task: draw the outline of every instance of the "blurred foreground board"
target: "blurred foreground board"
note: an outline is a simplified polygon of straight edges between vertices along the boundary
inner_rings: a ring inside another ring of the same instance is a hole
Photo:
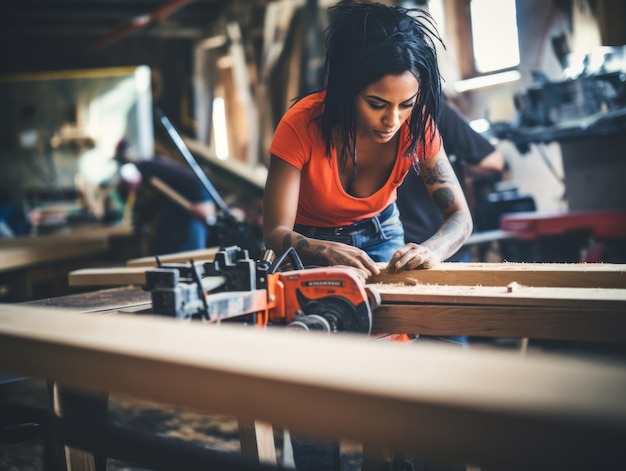
[[[50,308],[9,305],[0,305],[0,370],[48,379],[88,390],[114,392],[211,413],[219,413],[251,420],[261,420],[318,438],[357,440],[367,445],[406,450],[437,462],[468,462],[483,466],[507,466],[511,469],[599,469],[625,461],[626,430],[626,366],[540,355],[524,357],[505,351],[466,351],[444,345],[409,345],[344,334],[329,336],[294,332],[283,329],[261,329],[232,325],[209,325],[143,315],[82,313]]]

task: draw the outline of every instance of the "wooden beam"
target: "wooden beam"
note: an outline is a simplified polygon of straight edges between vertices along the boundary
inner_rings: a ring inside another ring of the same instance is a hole
[[[383,305],[374,312],[372,333],[410,333],[422,335],[439,336],[461,335],[485,337],[531,338],[538,339],[612,342],[626,342],[626,315],[624,309],[616,310],[577,309],[553,307],[466,305],[404,304]]]
[[[4,240],[0,241],[0,272],[14,270],[56,261],[62,261],[101,253],[109,249],[109,237],[120,236],[132,236],[133,229],[129,226],[120,225],[112,226],[90,225],[55,234],[33,237],[22,237]]]
[[[373,446],[405,449],[436,462],[468,462],[483,466],[511,466],[536,469],[597,469],[625,462],[626,418],[626,368],[622,365],[548,356],[534,356],[523,359],[509,352],[465,352],[455,347],[378,342],[361,336],[341,334],[330,336],[229,325],[216,326],[148,316],[89,314],[13,305],[0,305],[0,370],[49,379],[80,388],[121,393],[207,412],[235,416],[245,420],[263,420],[318,439],[348,438]]]
[[[512,282],[516,282],[522,285],[540,287],[551,287],[626,288],[626,264],[543,263],[463,263],[443,262],[436,269],[404,271],[397,273],[390,273],[386,268],[386,264],[379,264],[382,273],[369,279],[367,283],[394,283],[481,286],[505,286]]]
[[[152,267],[134,266],[128,267],[90,268],[82,269],[71,271],[68,275],[68,282],[69,286],[96,286],[100,287],[134,285],[146,285],[146,270]]]
[[[626,289],[580,288],[545,288],[517,286],[513,290],[506,287],[420,285],[409,287],[404,285],[371,285],[380,295],[383,304],[373,314],[373,333],[410,333],[424,335],[458,335],[591,341],[626,342]]]
[[[390,285],[421,286],[420,292],[424,293],[424,286],[433,285],[444,285],[453,286],[457,285],[483,287],[491,286],[502,288],[515,281],[526,289],[532,287],[615,288],[626,288],[626,265],[604,264],[545,264],[499,263],[488,264],[476,263],[444,263],[435,269],[406,271],[398,273],[388,273],[384,267],[380,274],[369,279],[368,285]],[[73,286],[117,286],[136,283],[141,284],[146,283],[138,270],[131,270],[121,267],[78,270],[69,274]],[[199,250],[158,256],[163,263],[184,263],[192,259],[196,261],[212,261],[219,248],[210,248]],[[127,267],[156,267],[156,257],[144,257],[127,261]]]
[[[567,288],[553,287],[549,288],[539,287],[518,286],[511,290],[506,286],[464,286],[426,285],[408,286],[384,284],[371,285],[381,296],[382,304],[394,304],[398,303],[413,304],[424,304],[485,305],[540,307],[558,307],[571,309],[622,310],[626,313],[626,289],[598,288]]]
[[[102,239],[89,239],[87,240],[77,240],[51,244],[47,243],[36,245],[28,243],[24,246],[19,246],[15,245],[8,247],[0,247],[0,272],[18,269],[49,262],[62,261],[96,254],[104,252],[108,249],[108,244],[106,240]]]
[[[521,287],[510,294],[506,287],[476,287],[421,285],[412,287],[393,285],[372,285],[381,296],[382,305],[373,312],[373,333],[412,333],[424,335],[458,335],[588,341],[624,342],[626,338],[626,290],[578,288],[543,288]],[[92,286],[145,285],[145,272],[143,268],[126,268],[123,273],[116,269],[87,269],[71,272],[69,282],[70,286]]]
[[[187,211],[191,211],[193,204],[158,177],[152,177],[150,180],[151,185],[157,189],[165,196],[174,202]]]
[[[170,254],[164,254],[158,256],[162,263],[184,263],[188,262],[192,259],[197,262],[206,261],[213,261],[215,254],[219,251],[219,247],[210,247],[210,248],[181,252]],[[128,260],[126,264],[128,267],[156,267],[157,264],[155,256],[149,256]]]

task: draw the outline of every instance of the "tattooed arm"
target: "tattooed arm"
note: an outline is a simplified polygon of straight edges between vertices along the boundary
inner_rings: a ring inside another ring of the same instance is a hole
[[[430,268],[454,254],[462,245],[472,232],[473,226],[471,215],[461,187],[445,152],[442,148],[437,156],[420,163],[420,174],[431,198],[444,217],[444,222],[433,236],[421,244],[410,243],[395,253],[388,265],[390,271],[398,271],[403,269]]]
[[[301,171],[297,168],[272,155],[265,188],[263,206],[263,217],[264,239],[266,247],[279,254],[291,247],[295,248],[302,261],[306,265],[342,265],[357,268],[365,278],[380,271],[378,267],[364,251],[356,247],[345,244],[308,238],[293,230],[299,200]]]

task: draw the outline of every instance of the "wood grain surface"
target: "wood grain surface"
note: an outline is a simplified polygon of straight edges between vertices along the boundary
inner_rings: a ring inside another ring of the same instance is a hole
[[[622,445],[626,437],[626,366],[542,355],[523,358],[509,352],[466,352],[453,347],[375,341],[366,337],[344,334],[332,336],[290,332],[283,329],[257,329],[238,326],[213,326],[138,315],[83,314],[50,308],[4,305],[0,306],[0,368],[5,371],[58,380],[62,383],[97,391],[110,391],[209,412],[235,416],[245,420],[261,420],[318,438],[351,438],[368,445],[406,449],[436,460],[462,459],[466,462],[494,465],[532,466],[536,469],[595,469],[626,460]]]
[[[550,287],[626,288],[626,264],[547,263],[463,263],[445,262],[432,269],[422,270],[403,271],[398,273],[391,273],[386,268],[386,264],[378,264],[382,272],[368,280],[369,283],[445,284],[450,285],[506,286],[510,283],[515,282],[525,286]]]

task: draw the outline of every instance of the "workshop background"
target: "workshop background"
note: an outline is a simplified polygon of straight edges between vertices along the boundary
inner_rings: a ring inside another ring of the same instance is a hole
[[[143,159],[162,153],[186,163],[153,113],[158,108],[168,117],[228,205],[240,208],[252,224],[259,226],[269,143],[275,126],[293,98],[323,84],[324,30],[332,0],[169,0],[103,0],[84,2],[65,0],[24,0],[0,6],[0,35],[3,39],[0,64],[0,192],[2,207],[0,250],[7,254],[0,270],[0,300],[27,300],[68,293],[63,274],[78,267],[120,264],[130,258],[145,255],[150,227],[132,227],[132,199],[119,191],[117,166],[112,158],[120,138],[126,138]],[[446,94],[478,131],[494,141],[506,158],[505,174],[467,187],[477,231],[471,242],[474,261],[589,262],[623,262],[626,258],[626,188],[623,184],[626,113],[626,4],[619,0],[434,0],[393,2],[405,6],[428,6],[447,47],[439,52]],[[95,222],[106,236],[93,250],[75,241],[65,243],[58,235]],[[28,254],[18,254],[51,234],[63,250],[50,242],[34,265]]]
[[[258,228],[262,215],[261,201],[272,131],[294,97],[323,85],[324,32],[330,0],[19,0],[0,5],[0,240],[0,302],[26,302],[77,293],[85,288],[68,286],[68,272],[81,268],[123,266],[127,260],[146,256],[151,227],[133,225],[133,191],[119,192],[119,170],[113,158],[120,139],[126,138],[143,159],[162,153],[187,165],[154,113],[158,108],[167,116],[229,207],[240,209],[251,225]],[[622,0],[429,0],[428,4],[448,48],[439,51],[446,94],[478,131],[485,134],[506,157],[506,170],[502,176],[467,186],[477,231],[470,239],[474,262],[626,262],[626,29],[626,3]],[[210,448],[231,451],[239,446],[234,419],[206,416],[115,395],[109,404],[113,420],[167,436],[189,440]],[[33,443],[0,446],[0,469],[38,470],[43,447]],[[0,399],[18,397],[36,405],[46,405],[49,399],[44,381],[9,381],[0,388]],[[361,448],[351,443],[344,443],[342,470],[359,469]],[[135,470],[124,463],[109,461],[109,470]],[[423,1],[385,1],[390,4],[422,7]]]

